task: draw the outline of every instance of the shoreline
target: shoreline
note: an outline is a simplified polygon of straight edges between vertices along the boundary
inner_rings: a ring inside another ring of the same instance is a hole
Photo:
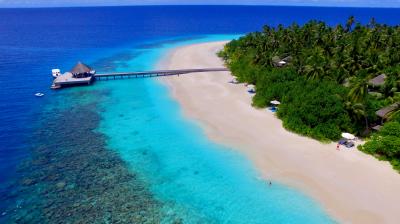
[[[211,72],[201,74],[189,75],[182,75],[178,77],[160,77],[161,82],[167,86],[172,97],[179,102],[184,116],[195,121],[205,132],[208,138],[215,142],[239,151],[249,159],[263,178],[274,180],[300,190],[313,198],[322,205],[326,212],[340,222],[349,223],[396,223],[400,218],[399,210],[400,192],[400,175],[394,171],[388,162],[379,161],[373,157],[354,149],[337,151],[335,143],[323,144],[315,140],[292,133],[284,129],[281,122],[272,112],[260,109],[256,109],[251,106],[251,98],[243,84],[232,84],[228,83],[232,78],[229,72]],[[176,69],[214,67],[223,66],[223,62],[214,54],[227,42],[225,41],[202,43],[179,47],[168,52],[160,62],[158,67],[165,69]]]

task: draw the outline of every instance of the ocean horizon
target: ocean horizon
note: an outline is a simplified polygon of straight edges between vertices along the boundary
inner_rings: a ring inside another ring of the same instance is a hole
[[[246,157],[237,151],[210,141],[196,123],[184,117],[179,104],[171,97],[167,88],[154,79],[140,79],[97,81],[94,85],[71,88],[54,91],[50,90],[52,68],[59,68],[65,73],[79,60],[87,63],[99,72],[143,71],[156,69],[160,60],[172,49],[192,44],[235,39],[246,33],[261,29],[265,23],[275,27],[279,24],[289,25],[295,22],[302,24],[311,19],[325,20],[329,25],[342,24],[352,15],[365,24],[373,17],[379,22],[395,25],[400,17],[399,9],[300,7],[256,6],[142,6],[135,7],[42,8],[38,9],[0,9],[0,49],[3,53],[0,57],[0,146],[0,201],[0,223],[74,223],[79,222],[102,223],[112,222],[165,223],[336,223],[335,218],[310,196],[297,189],[275,182],[271,188]],[[41,98],[33,96],[38,91],[46,95]]]

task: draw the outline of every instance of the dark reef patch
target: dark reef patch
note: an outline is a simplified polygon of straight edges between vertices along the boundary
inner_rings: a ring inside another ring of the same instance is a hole
[[[93,103],[87,103],[83,105],[75,105],[66,110],[52,109],[58,113],[46,113],[47,117],[40,128],[33,135],[34,142],[32,146],[32,159],[22,164],[20,168],[21,178],[13,187],[14,191],[4,199],[16,201],[16,205],[1,214],[7,223],[160,223],[162,218],[162,204],[155,200],[146,183],[127,167],[116,152],[107,149],[105,143],[105,136],[95,131],[101,118],[97,112],[97,105]],[[74,98],[73,93],[70,97]]]

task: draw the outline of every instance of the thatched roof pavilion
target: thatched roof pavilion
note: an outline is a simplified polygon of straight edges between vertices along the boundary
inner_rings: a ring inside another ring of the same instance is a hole
[[[386,75],[384,74],[382,74],[370,80],[369,81],[368,83],[374,87],[378,87],[384,85],[386,77]]]
[[[282,59],[283,62],[284,60],[287,64],[288,63],[292,62],[293,58],[292,56],[288,56]]]
[[[393,104],[383,108],[377,111],[376,110],[376,115],[384,119],[385,117],[386,119],[389,114],[389,113],[399,108],[400,106],[400,102],[397,102]]]
[[[78,62],[72,69],[70,72],[74,78],[84,78],[92,76],[95,72],[94,70],[93,70],[87,65],[81,62]]]
[[[87,65],[81,62],[78,62],[72,69],[70,72],[73,74],[77,75],[78,74],[82,74],[91,73],[92,69]]]
[[[292,57],[290,56],[288,56],[282,59],[279,58],[281,57],[275,56],[273,57],[272,58],[272,63],[273,63],[275,67],[282,67],[286,65],[292,61]]]

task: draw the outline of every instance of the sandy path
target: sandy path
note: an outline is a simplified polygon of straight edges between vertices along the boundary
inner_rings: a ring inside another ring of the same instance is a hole
[[[237,85],[227,83],[233,78],[227,71],[210,73],[182,75],[178,77],[165,77],[161,79],[169,88],[173,97],[181,104],[185,116],[195,120],[203,127],[208,137],[212,140],[230,147],[239,150],[252,160],[255,166],[265,178],[276,180],[302,190],[320,202],[329,213],[343,223],[400,223],[400,174],[396,173],[387,162],[382,162],[357,150],[335,150],[336,144],[322,144],[314,140],[288,132],[283,128],[280,120],[276,118],[272,112],[251,108],[251,97],[241,83]],[[199,44],[182,47],[170,52],[160,64],[160,68],[172,69],[218,67],[222,66],[222,61],[214,54],[223,47],[224,42],[213,42],[211,43]]]

